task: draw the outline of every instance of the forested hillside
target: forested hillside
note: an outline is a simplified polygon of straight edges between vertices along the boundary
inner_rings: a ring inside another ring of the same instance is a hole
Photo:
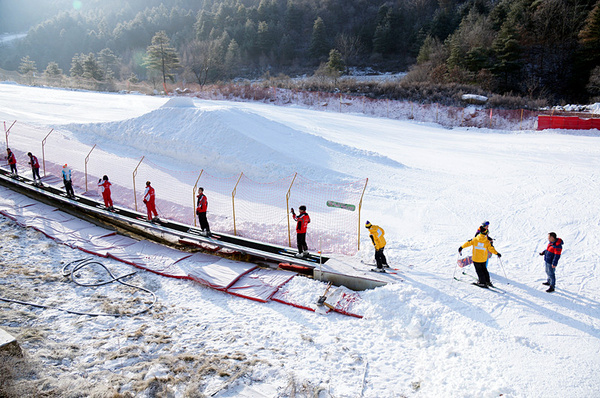
[[[411,70],[406,81],[415,83],[475,85],[489,92],[508,93],[557,101],[586,101],[600,93],[600,0],[408,0],[404,1],[364,0],[95,0],[84,1],[48,0],[24,0],[8,6],[3,1],[0,31],[17,31],[32,23],[24,40],[2,47],[1,68],[26,73],[44,72],[52,76],[69,75],[103,80],[112,79],[163,79],[195,81],[201,84],[241,77],[255,78],[266,74],[313,74],[319,67],[332,75],[347,73],[352,67],[391,71]],[[160,31],[166,32],[158,46],[172,47],[178,57],[162,78],[148,59],[149,47]],[[28,15],[28,8],[37,11]]]

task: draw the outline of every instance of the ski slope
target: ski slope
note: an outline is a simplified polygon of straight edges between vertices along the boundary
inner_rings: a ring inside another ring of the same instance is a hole
[[[600,277],[600,224],[598,219],[600,172],[600,133],[566,134],[556,130],[511,132],[481,129],[445,129],[435,125],[254,103],[194,101],[192,106],[164,106],[169,98],[83,92],[0,84],[0,120],[24,122],[60,130],[56,137],[67,155],[82,161],[93,144],[100,144],[108,171],[145,154],[166,169],[184,172],[201,168],[221,176],[234,176],[243,170],[258,181],[272,181],[296,172],[316,181],[338,183],[369,177],[361,217],[386,229],[388,263],[400,266],[405,282],[363,293],[363,320],[313,314],[271,303],[257,304],[184,282],[146,275],[142,278],[154,289],[165,308],[160,320],[140,317],[133,319],[98,319],[81,323],[76,316],[40,311],[32,324],[48,323],[57,335],[50,340],[85,345],[86,336],[98,334],[111,341],[118,337],[109,330],[135,330],[168,335],[169,342],[138,347],[149,354],[137,366],[158,377],[168,377],[164,364],[157,363],[158,354],[206,353],[238,353],[255,360],[246,375],[217,392],[215,396],[291,396],[290,381],[324,397],[397,397],[401,396],[450,397],[540,397],[545,396],[588,397],[600,395]],[[458,247],[472,237],[483,220],[490,220],[490,231],[503,262],[491,258],[489,268],[493,282],[507,293],[499,294],[453,280]],[[53,269],[61,269],[57,262],[82,256],[2,221],[0,229],[21,238],[2,242],[4,263],[18,254]],[[136,391],[136,380],[129,367],[118,361],[95,364],[89,357],[101,359],[102,354],[90,346],[70,358],[64,372],[82,370],[113,381],[117,391]],[[538,253],[544,249],[549,231],[555,231],[566,243],[557,271],[556,293],[544,293],[544,263]],[[38,148],[43,136],[11,133],[10,145]],[[295,278],[293,288],[318,297],[319,283]],[[370,261],[374,251],[364,236],[357,258]],[[223,383],[217,376],[198,387],[204,393]],[[175,383],[172,390],[183,397],[184,387]],[[47,287],[59,295],[65,286]],[[0,286],[0,295],[11,294]],[[12,253],[5,247],[17,244]]]

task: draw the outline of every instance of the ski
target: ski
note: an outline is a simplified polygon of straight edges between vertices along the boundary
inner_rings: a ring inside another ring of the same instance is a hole
[[[454,277],[454,280],[479,287],[482,289],[484,289],[495,292],[501,294],[505,294],[506,292],[505,291],[494,286],[495,287],[485,286],[481,286],[476,282],[472,282],[472,279],[477,280],[478,279],[469,274],[463,273],[463,274],[472,278],[471,280],[459,279],[461,278]]]

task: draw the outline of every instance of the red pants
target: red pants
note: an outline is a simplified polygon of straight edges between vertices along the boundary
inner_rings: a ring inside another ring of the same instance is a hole
[[[148,202],[146,203],[147,209],[148,220],[152,220],[153,216],[152,215],[153,213],[156,218],[158,216],[154,202]]]
[[[109,190],[109,192],[103,191],[102,194],[105,206],[108,207],[113,207],[113,202],[111,198],[111,194]]]

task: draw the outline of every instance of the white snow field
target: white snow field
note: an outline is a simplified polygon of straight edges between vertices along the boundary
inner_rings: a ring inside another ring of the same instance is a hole
[[[157,382],[165,396],[270,397],[307,396],[332,397],[600,397],[600,221],[600,132],[525,131],[513,132],[479,129],[446,129],[435,125],[256,103],[195,101],[163,108],[169,98],[71,91],[0,84],[0,121],[30,123],[40,128],[13,130],[8,140],[20,151],[39,150],[41,141],[51,127],[59,130],[53,138],[77,173],[93,143],[102,148],[98,153],[115,183],[131,181],[131,174],[117,172],[119,167],[136,163],[143,154],[162,167],[155,176],[204,169],[212,174],[231,178],[243,171],[257,181],[273,181],[296,172],[318,182],[339,183],[369,178],[361,217],[386,229],[388,263],[400,267],[404,281],[362,293],[361,320],[336,314],[321,315],[272,302],[263,305],[191,283],[138,271],[135,279],[158,294],[159,304],[149,314],[128,318],[93,318],[0,303],[0,325],[21,338],[23,348],[61,381],[47,381],[77,390],[91,381],[109,386],[117,393],[151,397]],[[2,273],[0,296],[24,295],[31,301],[75,296],[80,290],[60,281],[61,263],[83,257],[81,252],[56,244],[33,230],[24,230],[5,218],[0,221]],[[488,265],[493,282],[506,293],[491,292],[453,279],[458,247],[470,238],[484,220],[490,221],[490,232],[503,263],[494,256]],[[556,292],[545,293],[543,251],[549,231],[554,231],[566,242],[557,270]],[[177,371],[167,359],[186,357],[191,361],[213,361],[216,367],[235,361],[226,371],[205,374],[200,379]],[[310,279],[294,278],[289,288],[318,297],[324,285]],[[363,233],[360,252],[351,260],[371,260],[374,250]],[[116,305],[128,298],[109,289],[103,293]],[[132,267],[102,258],[104,263],[126,274]],[[36,275],[45,277],[42,289],[32,295]],[[258,239],[270,231],[256,231]]]

